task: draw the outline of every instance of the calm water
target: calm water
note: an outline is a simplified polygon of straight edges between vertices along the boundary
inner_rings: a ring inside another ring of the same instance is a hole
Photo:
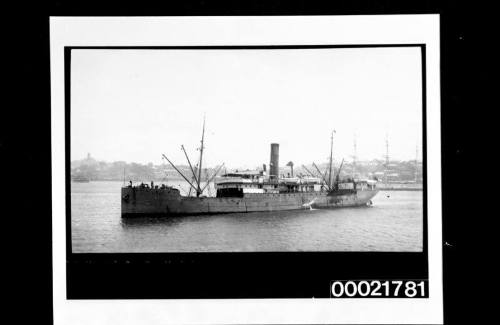
[[[75,253],[94,252],[216,252],[239,251],[421,251],[423,238],[423,193],[419,191],[401,191],[379,192],[373,200],[373,207],[344,208],[331,210],[306,210],[207,216],[122,219],[120,212],[120,190],[123,182],[71,183],[72,235],[72,248]]]

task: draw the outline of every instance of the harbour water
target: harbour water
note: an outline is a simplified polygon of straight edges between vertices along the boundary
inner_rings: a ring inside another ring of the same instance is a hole
[[[126,219],[121,219],[120,192],[122,182],[110,181],[98,181],[87,183],[71,183],[71,240],[73,253],[189,252],[290,251],[391,251],[414,252],[422,251],[423,243],[423,191],[380,191],[373,200],[373,206],[324,210],[306,210],[200,216]]]

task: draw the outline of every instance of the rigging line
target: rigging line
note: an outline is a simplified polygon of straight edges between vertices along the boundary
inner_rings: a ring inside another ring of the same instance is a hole
[[[216,176],[220,170],[224,165],[224,163],[221,165],[220,165],[214,173],[207,182],[202,190],[203,191],[210,183]]]
[[[313,165],[321,176],[323,180],[325,183],[326,186],[330,191],[331,187],[327,182],[326,179],[326,172],[324,176],[323,174],[314,162],[312,163]]]
[[[196,177],[196,174],[193,168],[191,163],[184,146],[182,145],[181,144],[181,149],[182,149],[184,153],[190,168],[193,175],[193,177],[196,182],[198,186],[198,189],[200,186],[200,179],[199,181]]]
[[[197,190],[195,186],[190,182],[176,166],[163,154],[162,155],[170,164],[180,175],[180,176],[184,178],[184,180],[190,184],[193,189]]]
[[[335,181],[335,185],[337,188],[339,181],[340,177],[340,173],[343,165],[344,159],[345,158],[343,158],[337,173]]]
[[[195,165],[194,168],[195,173],[192,175],[191,179],[192,183],[194,181],[196,176],[194,175],[197,173],[197,169],[198,165]],[[191,191],[194,190],[190,187],[189,186],[189,191],[188,196],[191,196]]]
[[[315,177],[317,176],[311,172],[303,165],[302,166],[310,176]]]
[[[207,188],[209,198],[210,197],[212,196],[210,186],[208,186],[210,182],[209,181],[209,177],[208,170],[209,169],[205,168],[205,175],[206,183],[203,189]]]

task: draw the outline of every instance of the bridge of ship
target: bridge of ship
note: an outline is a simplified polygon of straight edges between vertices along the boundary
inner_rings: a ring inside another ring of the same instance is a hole
[[[275,179],[271,179],[265,175],[263,171],[245,171],[241,172],[227,173],[215,179],[215,184],[218,197],[231,196],[243,196],[244,194],[269,193],[284,193],[307,192],[315,192],[322,191],[322,184],[319,178],[306,177],[304,178],[292,177]]]
[[[224,174],[215,179],[215,185],[218,197],[231,196],[242,196],[247,193],[285,193],[308,192],[317,192],[326,191],[327,187],[325,186],[320,178],[310,177],[283,177],[276,180],[269,179],[262,171],[244,171]],[[376,182],[368,180],[359,180],[348,179],[338,182],[338,190],[373,190]]]

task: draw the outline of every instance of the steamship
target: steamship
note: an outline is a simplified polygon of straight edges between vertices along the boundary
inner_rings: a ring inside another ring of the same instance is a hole
[[[131,183],[121,189],[121,209],[122,217],[196,215],[204,215],[228,213],[241,213],[309,209],[323,209],[371,205],[371,200],[377,193],[376,182],[371,180],[340,179],[340,173],[343,161],[334,176],[332,163],[333,137],[332,132],[329,168],[323,172],[313,163],[317,173],[313,173],[303,166],[309,175],[293,176],[293,162],[286,164],[291,167],[291,174],[279,176],[279,144],[272,142],[270,158],[269,173],[265,164],[261,170],[233,172],[223,174],[218,176],[223,164],[216,168],[215,172],[203,182],[201,175],[204,144],[205,122],[204,120],[199,159],[197,165],[193,166],[183,146],[181,145],[192,173],[191,180],[185,175],[164,155],[163,156],[170,164],[190,186],[189,195],[182,195],[178,189],[172,186],[148,184],[142,183],[136,186]],[[207,196],[203,194],[212,181],[215,185],[216,192],[215,196]]]

